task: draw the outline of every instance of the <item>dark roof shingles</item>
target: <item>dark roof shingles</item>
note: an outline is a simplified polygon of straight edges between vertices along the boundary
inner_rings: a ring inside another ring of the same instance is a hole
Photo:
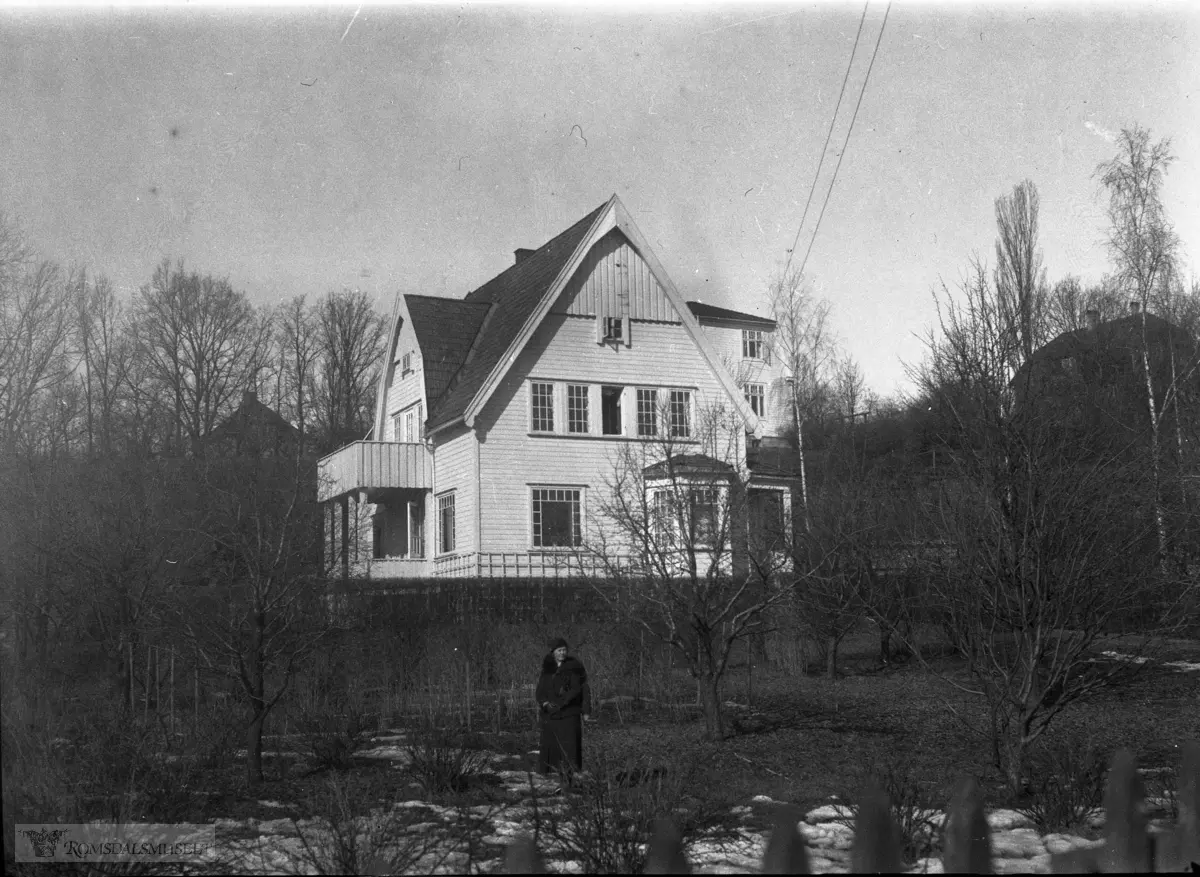
[[[428,425],[431,430],[449,424],[460,418],[512,342],[608,202],[605,203],[523,259],[466,296],[464,302],[492,304],[492,311],[484,331],[479,332],[469,356],[450,386],[435,406],[432,402]],[[426,341],[421,338],[422,350]]]
[[[405,298],[415,334],[420,344],[426,394],[430,410],[435,408],[439,399],[446,393],[454,377],[462,367],[490,307],[489,303],[408,294]]]

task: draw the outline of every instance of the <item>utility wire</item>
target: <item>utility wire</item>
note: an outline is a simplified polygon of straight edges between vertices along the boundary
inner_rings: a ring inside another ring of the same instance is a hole
[[[793,258],[795,250],[805,222],[828,147],[845,91],[848,79],[864,24],[869,2],[868,0],[863,9],[851,54],[846,70],[827,134],[802,215],[792,247],[788,252],[788,257],[783,274],[785,278]]]
[[[862,101],[883,35],[891,5],[889,1],[871,59],[855,108],[832,179],[823,204],[815,225],[813,235],[799,270],[802,275],[816,238],[819,227],[834,187]]]

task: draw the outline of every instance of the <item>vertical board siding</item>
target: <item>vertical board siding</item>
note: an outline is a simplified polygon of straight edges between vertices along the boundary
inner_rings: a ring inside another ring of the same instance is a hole
[[[631,347],[595,344],[592,320],[553,314],[548,316],[476,422],[484,439],[480,447],[482,522],[482,552],[527,552],[531,546],[531,484],[582,486],[585,521],[597,512],[606,477],[611,479],[619,448],[630,443],[627,439],[592,437],[529,436],[529,379],[632,386],[673,386],[694,388],[696,407],[716,403],[732,409],[725,391],[680,323],[634,323]],[[564,404],[566,394],[560,394],[555,403]],[[566,413],[556,406],[556,420]],[[739,454],[744,452],[739,427]]]
[[[581,316],[621,316],[627,314],[633,320],[679,323],[679,318],[650,269],[619,230],[614,230],[602,238],[588,253],[579,269],[571,279],[556,303],[553,312]]]
[[[360,441],[355,442],[324,458],[319,463],[319,496],[323,501],[347,492],[367,488],[404,488],[427,489],[433,485],[433,468],[432,459],[425,445]]]

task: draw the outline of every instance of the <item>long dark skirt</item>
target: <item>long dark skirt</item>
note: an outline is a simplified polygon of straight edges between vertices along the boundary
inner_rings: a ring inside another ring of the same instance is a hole
[[[556,772],[562,769],[579,771],[582,767],[582,722],[580,714],[561,718],[546,718],[542,720],[539,759],[539,772],[544,773]]]

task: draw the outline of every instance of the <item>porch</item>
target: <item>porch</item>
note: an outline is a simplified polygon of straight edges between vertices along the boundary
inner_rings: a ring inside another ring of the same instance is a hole
[[[324,542],[326,546],[325,570],[328,574],[363,575],[373,578],[404,578],[428,576],[428,563],[425,556],[425,509],[433,481],[432,455],[422,443],[355,441],[318,461],[318,498],[326,506]]]

